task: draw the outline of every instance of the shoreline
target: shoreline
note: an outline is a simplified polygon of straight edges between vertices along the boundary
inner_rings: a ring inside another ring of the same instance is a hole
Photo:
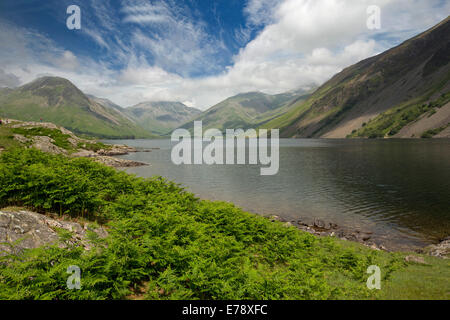
[[[358,243],[374,250],[390,252],[410,252],[426,254],[437,257],[444,258],[450,253],[450,236],[447,237],[435,243],[426,245],[419,247],[408,246],[403,248],[397,248],[386,243],[381,244],[375,239],[376,233],[369,231],[364,231],[358,228],[339,225],[335,223],[316,218],[306,219],[297,219],[291,220],[280,217],[280,216],[273,215],[271,216],[265,216],[273,222],[278,221],[283,223],[288,227],[293,226],[300,230],[304,231],[319,237],[334,237],[339,239]]]
[[[343,240],[358,243],[374,250],[390,252],[407,252],[422,253],[437,257],[444,258],[450,254],[450,235],[437,242],[431,244],[420,246],[407,245],[401,248],[397,246],[386,243],[381,243],[375,239],[377,234],[373,231],[367,230],[362,230],[358,228],[345,225],[339,225],[331,221],[326,221],[322,219],[313,217],[292,219],[284,218],[278,215],[274,215],[260,214],[256,212],[250,211],[253,214],[267,218],[274,222],[276,221],[284,223],[287,227],[293,226],[300,230],[304,231],[319,237],[334,237]],[[109,157],[123,161],[134,161],[115,157],[121,155],[126,155],[130,153],[149,152],[153,150],[141,150],[125,145],[115,145],[107,143],[108,145],[115,146],[122,146],[129,149],[127,153],[113,154]],[[215,201],[207,197],[199,197],[204,200]],[[122,166],[125,167],[137,167],[143,165],[139,165]],[[241,208],[240,206],[232,202],[235,206]]]

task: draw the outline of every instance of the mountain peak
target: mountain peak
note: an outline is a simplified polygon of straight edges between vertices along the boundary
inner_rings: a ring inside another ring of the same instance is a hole
[[[106,138],[117,138],[148,137],[152,135],[125,116],[118,110],[109,107],[90,99],[69,80],[59,77],[44,76],[39,78],[16,89],[0,92],[1,97],[0,112],[10,118],[27,121],[37,121],[42,120],[55,123],[77,133],[81,133]]]
[[[51,76],[44,76],[38,78],[31,82],[22,86],[27,88],[31,87],[35,87],[50,86],[50,87],[55,86],[61,86],[59,85],[65,86],[76,87],[72,82],[67,79],[61,77]]]
[[[434,106],[441,105],[448,97],[450,68],[450,18],[448,17],[439,24],[391,49],[346,68],[316,90],[307,102],[296,103],[293,117],[287,117],[276,123],[281,126],[281,137],[309,137],[344,138],[350,135],[378,137],[387,137],[402,134],[412,122],[431,116],[438,111]],[[438,119],[418,125],[416,130],[433,129],[447,124]],[[410,133],[420,136],[423,132]],[[435,117],[446,117],[439,114]]]
[[[152,132],[159,134],[165,134],[201,113],[198,109],[189,107],[180,102],[174,101],[146,101],[125,109],[126,113],[135,119],[135,121],[143,126],[152,130]]]

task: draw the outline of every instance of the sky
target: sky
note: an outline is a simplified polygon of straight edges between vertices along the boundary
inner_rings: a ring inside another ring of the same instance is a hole
[[[0,0],[0,87],[16,87],[42,76],[60,76],[68,79],[86,93],[110,100],[126,108],[144,101],[180,101],[189,106],[204,110],[229,97],[243,92],[258,91],[274,94],[317,86],[322,84],[342,69],[361,60],[382,52],[435,25],[450,14],[450,0],[183,0],[83,0]],[[81,29],[68,29],[66,21],[72,15],[66,11],[71,4],[80,7]],[[380,28],[369,28],[367,22],[373,20],[373,5],[380,9]]]

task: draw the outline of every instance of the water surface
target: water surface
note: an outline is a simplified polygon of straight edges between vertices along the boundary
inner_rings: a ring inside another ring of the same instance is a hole
[[[108,141],[143,148],[161,148],[148,153],[129,154],[122,158],[151,163],[148,167],[129,168],[125,171],[144,177],[159,175],[180,183],[190,191],[205,199],[229,201],[249,211],[265,215],[275,214],[287,219],[306,218],[319,218],[342,225],[374,232],[374,239],[397,249],[419,247],[436,242],[450,234],[450,140],[348,140],[280,139],[280,172],[274,176],[260,176],[259,165],[173,165],[170,158],[172,143],[168,140],[132,140]]]

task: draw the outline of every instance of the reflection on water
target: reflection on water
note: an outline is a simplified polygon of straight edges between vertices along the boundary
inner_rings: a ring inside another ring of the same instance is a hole
[[[161,148],[148,153],[139,153],[123,156],[124,158],[151,163],[151,166],[125,169],[144,178],[159,174],[186,186],[188,190],[203,198],[230,201],[247,210],[265,215],[274,214],[290,219],[316,217],[329,221],[374,232],[378,240],[402,247],[421,246],[441,239],[450,234],[450,140],[320,140],[280,139],[280,170],[276,176],[260,176],[259,165],[173,165],[170,159],[171,142],[167,140],[125,140],[112,142],[143,148]]]

